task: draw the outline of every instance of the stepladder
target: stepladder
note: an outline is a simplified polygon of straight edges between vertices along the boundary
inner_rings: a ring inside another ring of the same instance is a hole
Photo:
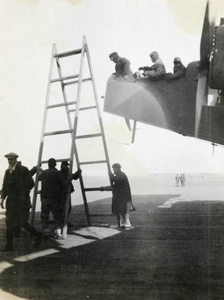
[[[41,173],[48,162],[49,158],[55,158],[57,165],[65,161],[69,162],[68,182],[76,170],[81,170],[79,177],[80,193],[83,199],[84,209],[86,217],[87,226],[91,226],[91,221],[88,202],[96,199],[94,194],[100,191],[102,185],[111,185],[108,173],[110,170],[110,164],[101,112],[96,87],[90,55],[86,37],[84,35],[81,48],[66,52],[58,53],[55,43],[53,44],[45,104],[43,122],[39,150],[33,195],[31,217],[31,223],[34,222],[36,208],[36,204],[40,197],[41,193]],[[69,182],[66,189],[66,196],[64,200],[64,209],[62,231],[62,235],[65,239],[67,235],[67,231],[69,208],[69,203],[71,195],[71,186]]]

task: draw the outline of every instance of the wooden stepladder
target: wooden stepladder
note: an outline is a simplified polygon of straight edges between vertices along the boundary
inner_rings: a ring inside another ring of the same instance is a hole
[[[92,174],[96,173],[96,179],[105,167],[107,174],[110,169],[110,165],[104,130],[96,88],[87,41],[84,35],[82,44],[82,48],[64,53],[57,53],[55,43],[53,46],[49,76],[41,137],[33,197],[31,217],[31,224],[34,220],[37,197],[40,192],[40,187],[39,174],[41,165],[46,164],[51,157],[55,158],[57,162],[69,161],[69,176],[72,176],[74,162],[76,162],[76,169],[82,169],[82,174],[79,179],[81,191],[84,203],[85,212],[88,226],[91,224],[86,192],[100,191],[100,188],[104,183],[97,187],[87,187],[85,180],[85,168],[93,167]],[[65,214],[63,230],[63,236],[66,237],[67,233],[69,190],[65,206]],[[80,69],[78,74],[68,75],[66,73],[71,74],[75,67]],[[99,167],[101,171],[96,171]]]

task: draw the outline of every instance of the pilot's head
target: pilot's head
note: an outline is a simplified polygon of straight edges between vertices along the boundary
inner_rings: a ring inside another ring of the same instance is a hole
[[[111,60],[116,63],[119,57],[118,53],[116,52],[114,52],[109,55],[110,60]]]
[[[150,57],[153,63],[157,62],[156,61],[159,57],[159,55],[157,51],[154,51],[150,53]]]
[[[121,168],[121,165],[119,163],[115,163],[112,165],[113,171],[116,175],[118,172],[120,172]]]
[[[176,65],[181,64],[182,63],[180,58],[179,57],[175,57],[173,62],[175,66]]]

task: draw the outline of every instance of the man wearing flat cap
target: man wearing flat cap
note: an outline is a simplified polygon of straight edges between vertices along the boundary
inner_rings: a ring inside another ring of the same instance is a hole
[[[30,196],[29,194],[34,185],[34,182],[31,176],[29,171],[26,167],[21,165],[22,164],[17,161],[18,155],[12,152],[5,155],[8,160],[9,167],[5,172],[1,194],[1,206],[4,210],[4,202],[6,198],[6,237],[7,241],[6,245],[2,251],[13,251],[13,238],[16,229],[23,228],[29,232],[35,237],[34,242],[34,246],[38,246],[41,241],[41,233],[36,230],[32,225],[28,223],[29,217],[29,211],[31,207]]]
[[[117,52],[112,52],[109,56],[110,60],[114,62],[115,64],[115,73],[112,74],[112,78],[117,80],[120,81],[134,82],[135,80],[135,79],[132,72],[130,68],[130,61],[127,59],[123,57],[120,57]],[[125,121],[128,128],[131,132],[131,127],[130,120],[127,118],[125,118]]]
[[[117,52],[114,52],[109,55],[110,60],[114,62],[115,64],[115,73],[113,73],[115,79],[120,80],[131,81],[135,81],[133,74],[130,67],[130,61],[127,59],[123,57],[120,57]]]
[[[121,171],[121,166],[118,162],[112,165],[112,166],[114,174],[113,175],[110,171],[109,175],[111,180],[113,184],[113,192],[112,209],[112,213],[116,215],[117,217],[118,227],[130,228],[132,227],[130,221],[129,216],[129,212],[131,209],[132,204],[132,200],[131,191],[128,179],[125,173]]]

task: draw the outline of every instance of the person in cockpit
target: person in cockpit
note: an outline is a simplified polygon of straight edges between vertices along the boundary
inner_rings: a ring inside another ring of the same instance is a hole
[[[156,80],[163,79],[166,72],[166,69],[164,64],[157,51],[154,51],[150,53],[150,57],[153,63],[153,64],[151,67],[147,66],[141,67],[137,70],[142,71],[143,71],[142,76],[151,80]]]
[[[168,74],[166,75],[166,79],[169,81],[181,78],[181,77],[185,77],[186,72],[186,68],[182,63],[181,59],[179,57],[175,57],[173,63],[174,65],[173,70],[173,74]]]
[[[131,64],[129,60],[123,57],[120,57],[117,52],[114,52],[109,55],[110,60],[114,62],[115,64],[115,73],[111,74],[114,75],[114,79],[129,81],[134,81],[134,79],[133,74],[131,70],[130,65]]]

